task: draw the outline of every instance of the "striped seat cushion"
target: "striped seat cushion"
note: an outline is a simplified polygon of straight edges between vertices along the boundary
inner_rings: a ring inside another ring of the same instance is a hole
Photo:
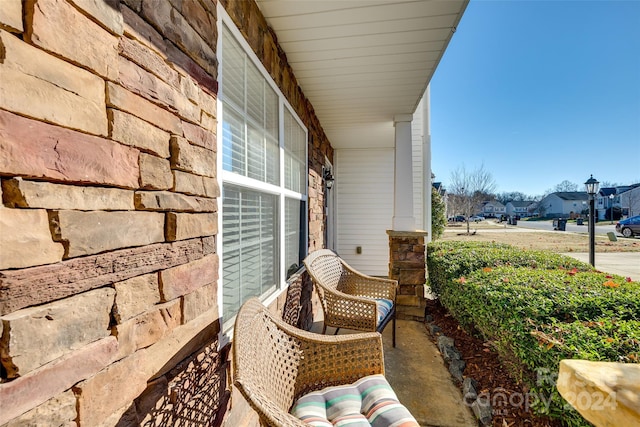
[[[378,326],[381,322],[388,314],[391,310],[393,306],[393,301],[386,299],[376,299],[377,313],[377,324]]]
[[[296,401],[291,411],[293,416],[312,426],[319,427],[346,426],[351,427],[371,426],[382,427],[419,427],[418,423],[405,407],[398,401],[397,397],[383,375],[372,375],[363,378],[352,384],[340,386],[329,387],[319,391],[308,393]]]

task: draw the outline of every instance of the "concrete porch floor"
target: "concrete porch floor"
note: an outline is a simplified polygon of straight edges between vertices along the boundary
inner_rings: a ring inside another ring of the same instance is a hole
[[[388,325],[383,334],[383,340],[386,376],[401,402],[406,406],[422,427],[477,427],[478,423],[470,408],[463,403],[461,392],[451,376],[439,351],[429,338],[425,325],[421,321],[397,319],[396,348],[392,348],[392,324]],[[312,331],[320,333],[322,329],[322,318],[314,323]],[[340,329],[339,334],[354,332]],[[334,328],[328,328],[327,333],[333,333]]]

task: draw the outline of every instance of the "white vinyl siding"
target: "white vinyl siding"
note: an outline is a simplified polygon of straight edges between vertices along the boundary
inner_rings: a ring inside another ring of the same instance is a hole
[[[389,243],[386,231],[391,229],[393,212],[394,152],[393,148],[386,149],[336,150],[334,168],[336,199],[337,235],[336,250],[351,266],[366,274],[386,277],[388,273],[389,253]],[[358,246],[362,246],[362,253],[357,255],[356,250]]]

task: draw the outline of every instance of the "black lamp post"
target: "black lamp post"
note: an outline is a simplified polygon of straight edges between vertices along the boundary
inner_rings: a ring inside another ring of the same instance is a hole
[[[595,267],[595,200],[595,196],[598,191],[599,187],[599,182],[591,176],[585,183],[586,190],[588,194],[589,198],[589,261],[591,265]]]

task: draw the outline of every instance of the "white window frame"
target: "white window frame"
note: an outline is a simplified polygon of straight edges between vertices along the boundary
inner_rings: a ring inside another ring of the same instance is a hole
[[[252,190],[274,194],[279,198],[279,205],[278,220],[280,225],[278,238],[279,262],[277,273],[279,280],[275,291],[260,300],[266,305],[272,304],[287,287],[286,278],[287,267],[285,263],[285,198],[301,200],[306,206],[308,212],[308,181],[309,177],[308,162],[309,151],[308,136],[308,130],[288,101],[255,54],[222,5],[218,2],[218,19],[217,26],[218,30],[217,53],[219,61],[218,66],[218,77],[219,85],[217,101],[218,121],[217,127],[218,141],[217,169],[218,173],[218,184],[222,190],[225,183],[240,186]],[[223,29],[225,25],[257,68],[278,97],[279,133],[279,185],[274,185],[228,171],[223,169],[223,134],[224,108],[222,104],[224,97],[224,77],[222,67],[224,59],[224,53],[222,49]],[[298,193],[285,188],[284,145],[284,111],[285,107],[303,130],[305,135],[305,173],[304,194]],[[218,220],[217,252],[219,256],[219,282],[217,298],[220,318],[224,319],[219,346],[224,346],[231,338],[235,315],[226,317],[224,312],[223,295],[224,288],[223,261],[223,239],[224,233],[223,222],[223,198],[221,197],[219,205]],[[300,225],[300,241],[305,243],[301,250],[305,255],[308,250],[308,215],[304,215]]]

